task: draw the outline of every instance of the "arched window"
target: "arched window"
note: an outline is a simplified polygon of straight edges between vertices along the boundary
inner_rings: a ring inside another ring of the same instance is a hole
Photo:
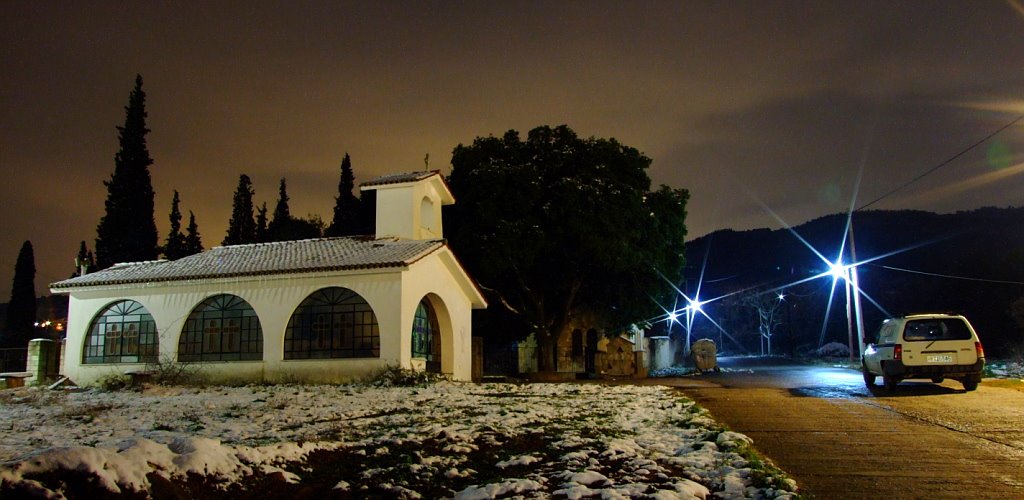
[[[440,331],[435,313],[428,300],[422,299],[418,305],[415,313],[412,334],[412,357],[425,359],[427,363],[427,371],[440,372],[441,354],[441,348]]]
[[[420,221],[421,227],[433,234],[437,235],[437,219],[435,214],[433,201],[428,197],[424,196],[421,201],[420,212]]]
[[[155,320],[140,303],[132,300],[123,300],[111,304],[94,318],[85,339],[85,346],[83,357],[83,364],[108,363],[144,363],[157,361],[159,344]]]
[[[319,290],[310,295],[297,307],[290,319],[286,331],[284,343],[284,359],[358,358],[380,357],[379,327],[373,310],[361,296],[350,290],[338,287],[331,287]]]
[[[253,309],[245,300],[233,295],[222,294],[206,299],[193,310],[186,321],[179,340],[178,353],[178,360],[184,362],[195,361],[263,360],[263,341],[261,325],[258,317]]]

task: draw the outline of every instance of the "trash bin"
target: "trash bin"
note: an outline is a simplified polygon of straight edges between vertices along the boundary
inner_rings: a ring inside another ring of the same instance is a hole
[[[691,347],[691,356],[698,371],[705,372],[713,370],[717,372],[720,370],[717,364],[716,353],[716,344],[710,339],[705,338],[695,341]]]

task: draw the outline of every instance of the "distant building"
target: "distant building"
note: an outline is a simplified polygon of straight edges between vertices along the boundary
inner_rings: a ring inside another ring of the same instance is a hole
[[[376,236],[319,239],[219,247],[179,260],[119,264],[109,269],[51,284],[51,292],[71,295],[63,373],[78,384],[89,384],[111,374],[146,370],[149,363],[190,362],[210,381],[289,381],[340,382],[365,377],[390,366],[445,373],[457,380],[471,379],[471,309],[486,307],[486,301],[443,239],[441,206],[455,202],[449,189],[437,171],[386,176],[362,185],[361,190],[376,190]]]

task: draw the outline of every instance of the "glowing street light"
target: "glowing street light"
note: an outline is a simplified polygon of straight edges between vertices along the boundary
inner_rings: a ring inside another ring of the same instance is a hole
[[[844,265],[840,259],[833,263],[829,263],[829,274],[831,274],[834,280],[838,281],[839,279],[848,280],[848,274],[849,266]]]

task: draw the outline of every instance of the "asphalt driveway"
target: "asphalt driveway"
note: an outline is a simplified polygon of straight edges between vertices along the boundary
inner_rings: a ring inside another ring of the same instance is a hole
[[[717,420],[753,438],[755,446],[795,478],[806,493],[816,498],[1024,498],[1024,392],[983,385],[977,391],[966,393],[958,382],[903,382],[892,395],[883,389],[867,389],[858,370],[797,365],[778,359],[742,358],[721,358],[718,363],[729,370],[696,377],[648,380],[679,388],[710,411]]]

